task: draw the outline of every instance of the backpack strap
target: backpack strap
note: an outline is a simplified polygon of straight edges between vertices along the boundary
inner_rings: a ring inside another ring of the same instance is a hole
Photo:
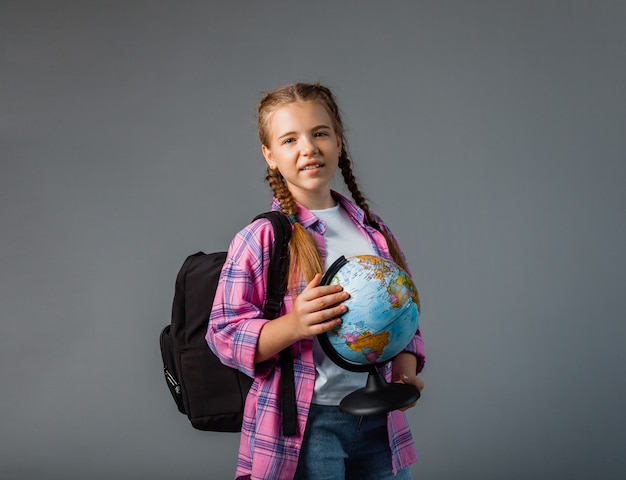
[[[274,319],[278,317],[280,313],[280,308],[287,290],[287,273],[289,262],[289,253],[288,246],[291,236],[291,226],[286,216],[280,212],[276,211],[259,214],[255,219],[265,218],[271,221],[274,232],[274,244],[270,256],[266,299],[263,311],[266,319]]]
[[[288,245],[291,238],[291,225],[285,215],[277,210],[258,215],[255,219],[264,218],[271,220],[274,232],[274,243],[270,257],[270,263],[268,271],[268,278],[266,299],[264,307],[264,317],[271,320],[279,316],[282,303],[287,290],[287,283],[289,259],[289,252]],[[297,432],[297,408],[295,394],[295,382],[293,368],[293,358],[289,347],[280,352],[279,357],[281,371],[280,390],[283,436],[294,436]]]

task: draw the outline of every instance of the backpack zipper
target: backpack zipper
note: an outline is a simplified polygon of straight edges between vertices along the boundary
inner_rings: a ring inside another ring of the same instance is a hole
[[[164,367],[164,372],[166,380],[171,384],[175,391],[177,395],[181,395],[181,389],[180,385],[177,381],[171,374],[167,368],[168,367]]]

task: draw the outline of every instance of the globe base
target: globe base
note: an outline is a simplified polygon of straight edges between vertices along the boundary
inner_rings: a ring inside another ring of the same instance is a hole
[[[411,405],[420,398],[420,392],[415,386],[399,383],[388,383],[377,368],[375,366],[369,373],[366,386],[346,396],[340,403],[340,410],[348,414],[360,416],[365,416],[385,413]]]

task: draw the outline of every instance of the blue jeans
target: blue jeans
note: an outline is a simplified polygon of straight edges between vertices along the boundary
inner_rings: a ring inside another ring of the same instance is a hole
[[[392,464],[387,429],[386,415],[364,416],[360,417],[346,414],[340,411],[339,407],[318,405],[313,404],[310,411],[297,470],[294,480],[342,480],[347,479],[370,480],[408,480],[412,479],[409,467],[402,470],[394,476],[392,472]]]

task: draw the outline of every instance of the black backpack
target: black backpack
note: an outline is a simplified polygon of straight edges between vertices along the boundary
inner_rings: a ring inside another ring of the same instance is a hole
[[[199,251],[185,260],[176,278],[171,323],[164,328],[160,335],[160,346],[166,383],[180,412],[187,415],[193,427],[200,430],[226,432],[237,432],[241,430],[243,411],[246,397],[253,380],[238,370],[225,366],[211,350],[205,339],[210,313],[222,267],[226,258],[226,252],[204,253]],[[291,227],[285,215],[279,212],[268,212],[255,217],[269,219],[272,223],[275,239],[271,254],[264,317],[270,320],[278,317],[286,290],[288,258],[288,243],[291,237]],[[283,433],[290,436],[296,434],[296,412],[293,370],[293,362],[289,348],[280,352],[281,384],[281,402],[283,418]]]

